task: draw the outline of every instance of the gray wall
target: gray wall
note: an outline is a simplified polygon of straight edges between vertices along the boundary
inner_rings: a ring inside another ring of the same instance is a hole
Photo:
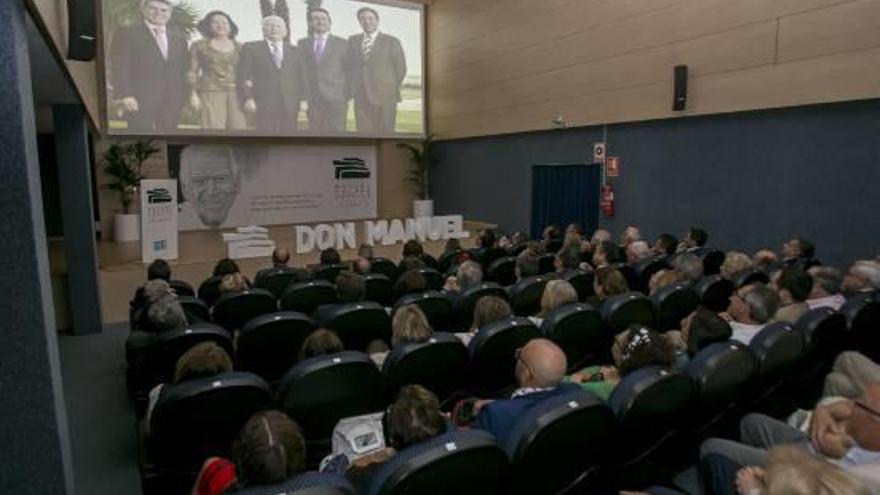
[[[607,127],[608,155],[622,157],[621,177],[615,181],[616,217],[600,221],[616,233],[629,223],[641,226],[644,235],[652,237],[667,231],[678,235],[694,224],[708,229],[712,245],[726,249],[740,249],[751,252],[767,245],[777,249],[783,240],[799,234],[815,242],[821,260],[841,266],[856,258],[873,257],[880,252],[880,99],[849,103],[616,125]],[[602,139],[603,127],[593,127],[437,142],[432,192],[439,214],[461,213],[468,219],[498,223],[503,231],[518,229],[528,231],[530,215],[531,165],[537,163],[584,163],[592,161],[592,143]]]

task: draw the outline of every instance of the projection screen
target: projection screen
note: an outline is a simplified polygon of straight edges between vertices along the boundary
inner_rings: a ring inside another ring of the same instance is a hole
[[[392,137],[420,137],[425,135],[424,90],[424,6],[395,0],[102,0],[104,70],[106,87],[106,129],[111,135],[261,136]]]

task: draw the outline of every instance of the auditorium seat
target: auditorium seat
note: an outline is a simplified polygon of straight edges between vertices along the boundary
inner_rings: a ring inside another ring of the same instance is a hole
[[[567,270],[559,274],[560,278],[566,280],[574,287],[578,294],[579,302],[585,302],[590,297],[594,295],[594,290],[593,286],[594,280],[594,275],[592,272],[588,272],[581,270]]]
[[[305,281],[310,277],[309,273],[305,270],[288,267],[277,267],[266,271],[260,272],[258,277],[255,280],[255,287],[265,289],[271,292],[276,298],[280,298],[283,294],[287,287],[295,283]]]
[[[449,432],[422,443],[405,448],[381,466],[372,477],[368,488],[363,495],[447,494],[462,495],[504,495],[509,471],[509,463],[505,454],[488,433],[478,430],[462,430]]]
[[[426,289],[431,290],[440,290],[444,287],[445,280],[442,274],[434,268],[421,268],[417,270],[424,277],[426,285]]]
[[[696,309],[700,302],[696,294],[688,283],[680,282],[659,288],[651,298],[655,311],[655,320],[654,329],[661,332],[681,328],[681,321]]]
[[[311,281],[298,283],[288,287],[285,291],[280,301],[280,308],[283,310],[296,311],[311,315],[317,307],[321,305],[334,303],[338,300],[335,285],[325,280],[313,280]]]
[[[253,486],[234,490],[235,495],[356,495],[356,490],[344,476],[312,471],[298,474],[293,478],[278,484],[263,486]]]
[[[634,291],[612,296],[606,299],[600,308],[600,312],[605,322],[615,334],[627,329],[632,324],[644,325],[653,328],[654,318],[654,306],[646,296]]]
[[[318,356],[301,361],[287,372],[281,382],[277,395],[278,401],[283,411],[296,421],[302,429],[307,443],[308,467],[316,466],[319,460],[330,452],[332,432],[337,422],[343,418],[382,411],[386,404],[381,373],[369,356],[359,352],[347,351],[335,354]]]
[[[488,271],[488,267],[490,266],[497,260],[508,256],[507,251],[502,248],[494,247],[486,250],[482,253],[481,259],[477,260],[482,266],[484,271]]]
[[[418,293],[408,294],[398,299],[394,305],[394,309],[392,315],[401,307],[410,304],[415,304],[420,308],[427,318],[431,326],[434,331],[444,331],[450,328],[452,321],[453,310],[452,303],[446,295],[438,291],[426,291]]]
[[[363,277],[366,291],[365,300],[372,301],[384,306],[390,306],[393,302],[394,297],[393,288],[393,284],[390,278],[385,275],[377,273],[371,273]]]
[[[703,266],[703,272],[704,276],[710,276],[719,274],[720,268],[724,261],[726,256],[724,252],[720,250],[702,248],[698,255],[702,258]]]
[[[506,286],[514,284],[516,280],[516,275],[515,271],[516,265],[516,257],[512,256],[505,256],[495,260],[486,270],[486,275],[484,278],[486,281],[498,283],[499,285]]]
[[[462,331],[469,330],[473,320],[474,309],[476,304],[479,299],[485,296],[496,296],[506,300],[508,299],[507,293],[500,285],[490,282],[485,282],[476,286],[466,289],[453,298],[453,306],[454,318],[458,329]]]
[[[637,277],[637,284],[635,287],[631,286],[631,289],[640,291],[645,294],[649,294],[649,283],[652,276],[661,270],[670,268],[666,255],[655,255],[639,261],[631,266]]]
[[[196,344],[207,341],[214,342],[228,353],[230,357],[235,356],[230,333],[222,327],[211,323],[200,323],[178,330],[169,331],[159,334],[155,342],[148,351],[148,374],[152,379],[152,384],[163,383],[168,383],[172,381],[177,360],[188,350]]]
[[[556,272],[555,263],[555,254],[550,253],[539,256],[539,274],[541,275]]]
[[[297,361],[298,354],[303,342],[315,329],[314,323],[309,316],[298,312],[286,311],[262,315],[248,321],[240,331],[236,344],[237,369],[255,373],[271,384],[278,382],[281,378]]]
[[[640,285],[639,275],[633,267],[623,263],[615,263],[610,266],[619,271],[626,280],[628,288],[632,291],[642,292],[637,290]]]
[[[548,281],[555,278],[555,274],[550,274],[546,275],[541,275],[524,278],[509,288],[508,292],[510,305],[514,314],[521,316],[533,316],[539,313],[541,309],[541,301],[545,287]]]
[[[516,364],[515,352],[529,341],[540,336],[539,332],[532,321],[527,318],[519,317],[509,317],[489,324],[479,329],[469,344],[469,350],[471,365],[471,383],[484,393],[493,396],[499,394],[509,387],[515,384],[515,377],[514,372]]]
[[[250,319],[277,311],[278,307],[275,297],[267,289],[247,289],[239,292],[225,294],[218,299],[212,309],[212,318],[214,322],[230,331],[238,330]]]
[[[169,480],[176,487],[185,486],[188,492],[204,460],[213,456],[230,458],[232,443],[243,425],[253,414],[273,407],[273,398],[268,385],[256,375],[242,372],[228,372],[216,376],[191,380],[164,388],[152,412],[150,425],[151,455],[160,477]]]
[[[791,411],[790,402],[779,397],[781,385],[790,375],[796,371],[796,367],[804,348],[804,335],[787,322],[775,322],[767,325],[750,341],[749,346],[757,360],[758,372],[752,391],[753,396],[751,400],[754,409],[776,416],[782,416]]]
[[[371,259],[371,273],[386,275],[393,283],[396,280],[398,271],[397,265],[387,258],[378,257]]]
[[[194,296],[178,296],[178,299],[184,311],[186,318],[188,324],[202,323],[211,321],[210,310],[209,306],[201,299]]]
[[[595,468],[607,458],[608,448],[615,440],[616,420],[610,408],[598,396],[583,390],[579,390],[546,399],[528,410],[518,419],[502,447],[508,455],[512,466],[509,488],[511,494],[533,495],[562,493],[582,475]]]
[[[840,313],[844,315],[847,320],[849,337],[848,348],[860,352],[876,362],[880,362],[880,301],[875,297],[875,293],[866,293],[851,297],[840,309]]]
[[[716,275],[705,276],[698,280],[694,285],[694,290],[699,298],[701,304],[711,311],[716,313],[726,311],[730,303],[730,298],[736,289],[732,281],[727,280],[716,274]]]
[[[459,263],[459,259],[463,251],[459,250],[454,251],[448,251],[443,253],[440,257],[438,261],[438,271],[444,274],[448,274],[451,269]]]
[[[739,271],[731,275],[731,280],[737,288],[740,288],[758,282],[765,284],[769,283],[770,279],[766,272],[756,267],[751,267]]]
[[[362,301],[335,305],[327,314],[327,327],[335,331],[344,344],[345,349],[350,350],[365,351],[372,340],[381,340],[390,344],[391,336],[391,321],[387,311],[380,304],[370,301]]]
[[[592,306],[582,303],[563,306],[552,310],[545,316],[540,329],[542,335],[556,343],[566,354],[569,371],[576,371],[588,365],[603,363],[611,344],[611,334],[606,330],[600,315]]]
[[[423,253],[419,258],[425,263],[426,267],[435,270],[437,270],[439,266],[438,261],[434,257],[427,253]]]
[[[524,251],[525,251],[528,246],[526,242],[513,246],[507,249],[507,253],[511,256],[515,257],[519,255]]]
[[[196,296],[196,293],[192,285],[185,281],[181,280],[174,279],[169,282],[169,285],[174,291],[178,296]]]
[[[562,249],[564,242],[562,239],[551,239],[544,242],[545,252],[555,255],[558,251]]]
[[[702,436],[705,432],[717,427],[730,426],[729,421],[747,396],[753,391],[751,387],[758,370],[757,361],[749,346],[737,341],[730,340],[726,342],[718,342],[701,349],[688,364],[687,371],[695,386],[696,399],[690,411],[689,430],[693,435]]]
[[[323,265],[316,267],[313,271],[313,277],[317,280],[324,280],[335,284],[336,279],[340,272],[349,269],[349,265],[342,263],[336,263],[338,264]]]
[[[608,402],[617,419],[618,426],[613,446],[609,448],[607,454],[610,462],[605,473],[613,485],[629,489],[645,486],[657,480],[656,473],[661,467],[663,447],[675,437],[675,433],[687,420],[694,394],[694,384],[687,374],[657,366],[650,366],[627,374],[614,389]]]
[[[212,276],[202,282],[198,289],[198,297],[204,301],[208,306],[212,306],[219,299],[221,295],[219,287],[222,281],[222,277],[218,276]]]
[[[420,384],[437,395],[441,403],[451,397],[454,393],[465,389],[469,379],[469,352],[460,339],[449,333],[435,332],[427,342],[407,344],[390,351],[383,364],[382,370],[387,400],[393,401],[401,387],[408,384]]]
[[[813,309],[802,315],[794,325],[795,329],[801,332],[804,337],[805,347],[790,386],[795,398],[800,406],[807,409],[813,406],[821,394],[824,378],[831,369],[833,361],[838,353],[846,348],[847,342],[847,323],[844,315],[826,307]]]

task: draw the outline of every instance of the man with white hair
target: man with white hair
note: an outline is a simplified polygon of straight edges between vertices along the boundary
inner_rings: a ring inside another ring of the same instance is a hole
[[[155,132],[177,129],[181,110],[189,93],[186,75],[189,63],[187,41],[183,34],[168,26],[174,8],[180,0],[142,0],[141,5],[142,21],[118,28],[114,33],[109,51],[110,70],[108,84],[108,94],[112,94],[112,108],[118,117],[124,118],[128,123],[128,131]]]
[[[850,268],[843,280],[843,292],[848,295],[853,295],[863,292],[871,292],[876,290],[880,290],[880,262],[872,260],[857,260]]]
[[[621,245],[626,248],[633,243],[641,240],[641,236],[640,231],[637,227],[631,225],[631,226],[626,227],[621,236]]]
[[[179,223],[182,230],[205,228],[215,228],[223,226],[227,221],[239,195],[241,184],[240,171],[232,147],[224,145],[190,145],[182,150],[180,156],[180,168],[178,176],[183,196],[180,207]],[[236,216],[236,225],[247,220]]]
[[[810,309],[822,307],[830,307],[831,309],[838,310],[846,302],[846,298],[840,293],[842,286],[842,277],[840,271],[833,267],[824,265],[811,267],[807,273],[812,277],[813,281],[812,289],[806,302]]]
[[[634,263],[652,256],[652,251],[647,242],[641,240],[637,240],[626,244],[627,263]]]
[[[243,98],[243,108],[246,113],[255,115],[256,130],[269,133],[289,133],[297,129],[300,101],[304,99],[306,86],[300,53],[286,40],[288,29],[283,19],[278,16],[269,16],[262,19],[261,23],[264,40],[245,43],[241,49],[238,70],[238,80]]]

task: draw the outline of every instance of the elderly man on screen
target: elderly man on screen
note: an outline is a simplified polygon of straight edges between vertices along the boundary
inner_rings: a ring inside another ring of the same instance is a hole
[[[142,22],[137,22],[132,25],[119,27],[114,33],[109,51],[109,85],[112,89],[114,107],[118,115],[128,121],[128,130],[154,132],[176,129],[188,92],[186,76],[189,60],[186,37],[167,25],[178,0],[142,0],[141,5]]]
[[[179,178],[183,200],[180,207],[180,224],[182,228],[205,226],[211,228],[219,227],[225,224],[238,197],[241,187],[241,179],[239,167],[231,147],[220,145],[191,145],[181,150]]]

